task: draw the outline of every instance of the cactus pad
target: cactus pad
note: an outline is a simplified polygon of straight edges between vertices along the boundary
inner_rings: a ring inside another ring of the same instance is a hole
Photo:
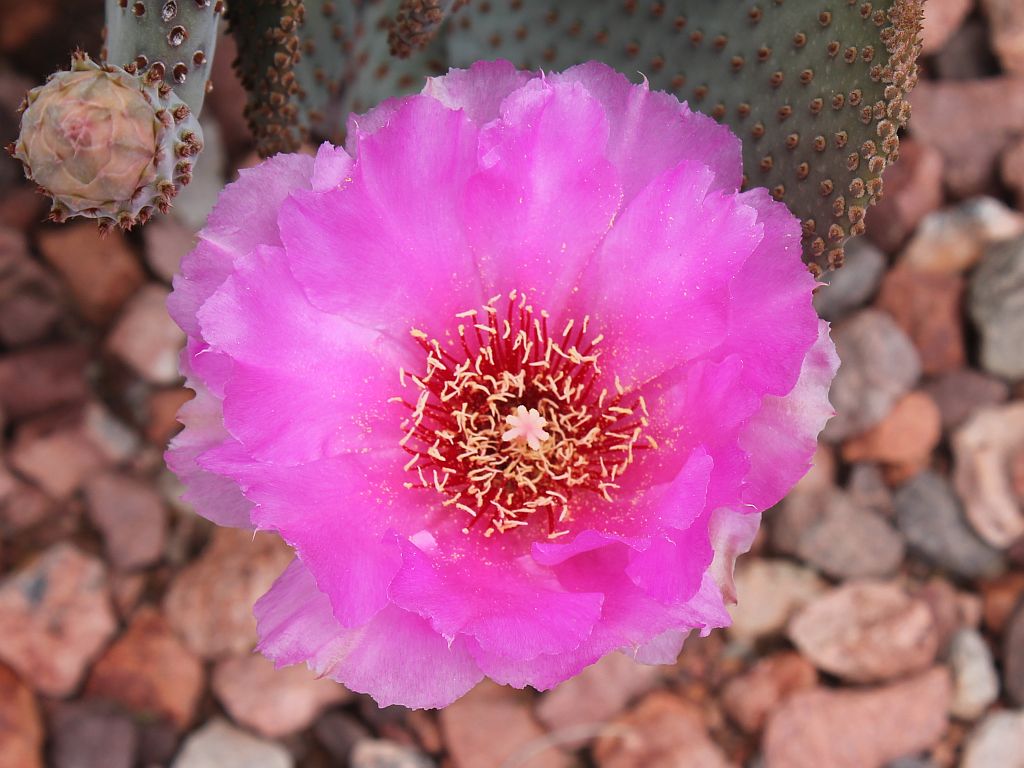
[[[154,210],[167,211],[180,186],[190,182],[194,157],[203,148],[197,120],[191,110],[153,71],[141,76],[113,66],[96,64],[83,53],[74,54],[70,70],[52,74],[46,84],[30,91],[24,101],[20,138],[8,149],[23,163],[26,175],[54,200],[49,217],[56,222],[75,215],[98,219],[102,227],[120,226],[126,228],[146,221]]]

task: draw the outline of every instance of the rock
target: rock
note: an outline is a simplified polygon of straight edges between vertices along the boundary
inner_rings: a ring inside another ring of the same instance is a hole
[[[913,232],[925,215],[940,208],[943,202],[942,176],[943,172],[943,156],[933,148],[908,138],[901,141],[899,149],[899,162],[891,166],[885,174],[885,195],[877,205],[869,209],[866,221],[868,238],[886,253],[894,253]],[[852,264],[853,260],[849,255],[844,269]]]
[[[824,574],[839,579],[860,578],[892,574],[899,566],[904,555],[904,544],[898,532],[878,513],[853,502],[849,495],[836,488],[813,496],[802,495],[785,506],[791,515],[795,506],[802,504],[811,505],[801,523],[801,529],[796,535],[795,554]]]
[[[1024,710],[1016,711],[999,711],[990,713],[968,739],[960,768],[1024,768]]]
[[[104,473],[93,478],[85,484],[85,495],[90,518],[103,535],[109,560],[118,568],[127,570],[151,565],[160,559],[166,543],[166,524],[165,513],[161,499],[148,483],[117,473]]]
[[[252,608],[257,599],[264,594],[292,560],[293,552],[275,535],[228,528],[219,528],[214,531],[212,541],[200,557],[179,573],[165,596],[164,609],[169,621],[193,652],[208,659],[245,653],[252,649],[256,641],[255,620],[252,614]]]
[[[1019,601],[1024,600],[1024,572],[1010,571],[995,579],[981,583],[983,606],[982,616],[985,627],[994,635],[1002,636],[1015,607]]]
[[[370,733],[366,726],[350,715],[344,712],[332,711],[322,716],[317,722],[314,728],[314,733],[318,741],[327,751],[336,763],[340,765],[348,765],[350,754],[355,744],[361,740],[370,738]]]
[[[909,680],[885,687],[859,691],[820,688],[796,694],[783,703],[769,720],[763,744],[766,768],[881,768],[891,761],[929,748],[938,741],[947,725],[947,712],[951,695],[951,684],[946,669],[935,668]]]
[[[912,341],[919,353],[923,372],[932,375],[961,368],[966,360],[961,317],[961,306],[964,289],[963,276],[934,272],[919,272],[902,262],[884,276],[876,305],[891,315]]]
[[[0,463],[0,539],[10,536],[37,525],[53,513],[55,505],[47,496],[32,486],[20,480]]]
[[[985,370],[998,376],[1014,380],[1024,378],[1024,344],[1020,343],[1024,335],[1024,236],[1016,239],[994,245],[988,249],[980,265],[971,278],[969,296],[970,314],[981,334],[981,363]]]
[[[53,754],[54,768],[134,768],[140,735],[130,717],[117,713],[112,707],[93,701],[85,701],[64,705],[58,709],[53,717],[51,731],[54,737]]]
[[[944,45],[970,13],[973,6],[973,0],[930,0],[925,5],[921,32],[922,42],[922,54],[926,55],[938,52]]]
[[[44,257],[60,274],[68,286],[81,315],[92,324],[105,325],[114,317],[125,302],[144,283],[144,274],[135,256],[121,232],[115,229],[105,235],[100,233],[94,223],[84,221],[40,230],[38,244]]]
[[[146,381],[155,384],[169,384],[178,381],[178,354],[185,341],[184,334],[169,316],[166,309],[167,289],[154,284],[149,284],[140,290],[130,301],[107,339],[106,348],[114,356],[126,364]]]
[[[1014,490],[1010,473],[1010,458],[1024,446],[1024,402],[1015,402],[1008,405],[981,409],[953,435],[952,444],[955,462],[953,478],[958,495],[963,500],[967,517],[974,530],[988,543],[1000,550],[1008,547],[1024,534],[1024,512]]]
[[[868,463],[856,463],[850,469],[846,485],[846,492],[853,504],[875,512],[887,519],[891,519],[893,515],[893,498],[882,471],[877,465]]]
[[[624,654],[614,653],[608,655],[576,676],[560,684],[541,699],[536,710],[537,717],[550,731],[581,725],[606,722],[619,714],[629,701],[652,688],[658,678],[658,671],[656,667],[638,663]]]
[[[454,768],[491,768],[505,764],[521,765],[525,768],[564,768],[571,764],[567,755],[556,748],[540,749],[546,744],[544,731],[531,715],[529,698],[518,692],[485,681],[440,712],[441,728]],[[536,756],[529,758],[535,749],[539,749]]]
[[[98,560],[83,554],[71,544],[62,543],[54,546],[0,582],[0,659],[11,666],[36,690],[48,696],[61,697],[69,695],[77,686],[88,665],[116,631],[116,621],[110,606],[104,567]]]
[[[697,707],[666,692],[656,692],[649,695],[632,711],[610,724],[595,744],[594,759],[598,768],[676,768],[683,766],[694,768],[731,768],[729,761],[708,734],[704,720]]]
[[[784,560],[752,559],[740,559],[735,578],[738,601],[730,610],[733,622],[727,631],[735,639],[751,642],[780,633],[794,614],[824,591],[826,585],[813,571]]]
[[[822,276],[828,280],[828,284],[819,288],[814,294],[814,306],[822,318],[834,322],[844,317],[854,310],[866,304],[875,293],[885,271],[887,261],[881,251],[863,238],[854,238],[847,243],[844,267]],[[877,210],[872,207],[869,217]],[[888,186],[889,177],[885,179]]]
[[[80,429],[82,434],[90,443],[98,448],[103,456],[111,463],[123,463],[138,458],[139,439],[135,432],[117,418],[106,408],[98,402],[93,401],[86,404],[80,414]]]
[[[161,447],[166,446],[171,438],[181,430],[182,426],[177,419],[177,413],[183,405],[194,397],[194,391],[182,387],[158,390],[150,394],[147,408],[148,414],[146,422],[146,436],[149,441]]]
[[[1003,677],[1004,687],[1009,698],[1019,705],[1024,705],[1024,602],[1017,605],[1007,625],[1004,639],[1003,656]]]
[[[999,64],[990,46],[987,26],[981,16],[972,16],[958,29],[943,48],[931,59],[930,73],[934,78],[945,80],[984,80],[1000,74]]]
[[[1024,75],[1024,6],[1014,0],[981,0],[981,7],[988,19],[992,45],[1004,71],[1011,74]]]
[[[966,522],[962,508],[947,480],[931,471],[926,471],[919,474],[899,489],[895,497],[896,518],[899,527],[910,546],[936,565],[958,576],[969,579],[994,575],[1003,568],[1003,560],[999,552],[980,540]]]
[[[984,192],[994,186],[998,156],[1011,139],[1019,135],[1024,125],[1024,88],[1020,79],[1009,75],[975,80],[920,81],[911,94],[910,101],[915,120],[912,130],[915,138],[938,149],[944,157],[946,185],[956,197],[966,197]]]
[[[981,634],[974,628],[966,628],[959,631],[953,638],[950,649],[949,662],[953,677],[953,691],[950,709],[951,714],[955,717],[967,720],[976,720],[999,696],[999,681],[990,650]]]
[[[30,689],[7,667],[0,665],[0,747],[0,768],[43,768],[42,756],[44,733],[35,697]]]
[[[729,717],[748,733],[756,733],[761,730],[770,714],[776,710],[783,701],[793,694],[816,686],[819,677],[813,665],[796,653],[786,652],[760,659],[748,673],[730,680],[721,692],[722,705]]]
[[[920,375],[920,360],[911,342],[890,316],[877,310],[867,308],[834,326],[832,335],[842,363],[830,390],[830,399],[837,412],[823,431],[823,438],[831,442],[838,442],[862,432],[883,420],[895,403],[910,390]]]
[[[165,282],[169,284],[178,270],[182,257],[193,248],[196,240],[194,232],[181,224],[172,217],[158,217],[142,229],[144,240],[146,261],[152,271]]]
[[[179,640],[161,614],[149,606],[138,610],[125,632],[95,664],[87,685],[87,693],[119,702],[130,711],[149,718],[158,717],[169,721],[180,729],[184,729],[192,720],[204,685],[204,675],[201,663]]]
[[[865,581],[845,584],[810,602],[790,622],[788,636],[803,654],[820,669],[855,683],[887,681],[922,670],[934,662],[939,641],[934,620],[927,604],[913,598],[895,584]]]
[[[1011,143],[1003,153],[1000,162],[1000,173],[1004,183],[1015,192],[1018,208],[1024,207],[1024,138],[1020,138]]]
[[[24,236],[16,230],[0,227],[0,342],[11,347],[36,342],[45,337],[58,321],[62,313],[59,294],[60,290],[58,282],[30,257]]]
[[[324,708],[348,700],[351,695],[344,687],[329,679],[319,679],[302,664],[275,670],[274,663],[259,655],[250,654],[243,656],[229,657],[218,663],[214,671],[212,682],[213,691],[235,721],[263,736],[276,738],[300,731],[311,725]]]
[[[943,657],[947,655],[949,647],[956,633],[965,627],[976,628],[980,625],[981,606],[972,593],[961,593],[947,580],[939,576],[934,576],[922,585],[915,586],[911,593],[912,597],[927,605],[932,615],[938,640],[939,656]]]
[[[991,197],[979,197],[961,203],[955,207],[934,212],[925,217],[901,256],[899,263],[920,272],[937,272],[947,274],[963,273],[979,261],[990,244],[1016,237],[1024,233],[1024,215],[1009,208],[1001,202]]]
[[[365,739],[356,743],[352,751],[350,764],[350,768],[431,768],[436,764],[423,754],[411,748],[402,746],[391,741],[375,739]]]
[[[78,489],[87,477],[101,470],[107,462],[101,451],[82,433],[80,414],[63,413],[23,424],[17,431],[9,453],[9,459],[12,467],[32,481],[48,494],[57,499],[65,499]]]
[[[1004,402],[1009,396],[1009,388],[1004,382],[971,369],[963,369],[943,374],[927,383],[924,388],[938,405],[942,419],[943,430],[950,430],[959,426],[965,421],[979,408]]]
[[[85,378],[85,371],[89,358],[89,350],[83,346],[67,344],[35,347],[0,356],[0,407],[14,420],[37,415],[61,406],[83,402],[89,396],[89,388]]]
[[[941,437],[941,416],[938,407],[926,393],[918,390],[906,395],[895,403],[891,411],[876,426],[843,444],[842,451],[843,458],[848,462],[871,461],[892,465],[916,467],[927,463],[932,451],[937,445]]]
[[[173,764],[173,768],[294,768],[293,758],[284,747],[273,742],[260,739],[231,726],[219,719],[214,719],[190,735]]]

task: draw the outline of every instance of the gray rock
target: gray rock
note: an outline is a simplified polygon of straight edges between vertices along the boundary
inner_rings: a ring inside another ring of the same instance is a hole
[[[350,763],[351,768],[433,768],[436,764],[423,754],[411,748],[402,746],[393,742],[382,740],[366,739],[356,743],[352,751]]]
[[[294,768],[293,758],[285,748],[276,743],[258,738],[234,727],[219,719],[215,719],[190,735],[173,764],[173,768]]]
[[[1019,705],[1024,705],[1024,602],[1018,604],[1007,626],[1004,639],[1003,656],[1003,681],[1005,689],[1009,698]]]
[[[877,247],[863,238],[854,238],[847,243],[845,266],[824,276],[828,281],[828,285],[819,288],[814,297],[814,305],[822,319],[837,321],[868,302],[876,291],[886,268],[886,258]]]
[[[969,290],[969,312],[981,334],[981,364],[987,371],[1012,380],[1024,378],[1024,269],[1024,236],[988,247],[980,265],[971,278]]]
[[[825,428],[822,437],[831,442],[839,442],[863,432],[883,420],[898,399],[909,391],[920,376],[921,366],[918,354],[910,340],[889,315],[876,309],[865,309],[837,324],[832,333],[842,364],[831,388],[830,399],[837,413]]]
[[[52,760],[55,768],[131,768],[135,765],[139,739],[135,725],[130,717],[115,712],[113,707],[94,701],[83,701],[60,706],[54,714],[51,731],[53,742]]]
[[[1024,768],[1024,711],[996,711],[988,715],[968,739],[960,768]]]
[[[937,566],[966,579],[994,575],[1003,568],[1003,558],[999,552],[978,538],[967,522],[960,504],[947,480],[930,470],[919,474],[900,488],[894,497],[897,524],[910,546]]]
[[[953,696],[950,706],[950,711],[953,716],[967,720],[974,720],[980,717],[999,696],[999,681],[991,653],[984,639],[976,629],[967,627],[958,631],[952,640],[949,652],[949,662],[953,675]]]
[[[1006,383],[973,369],[963,369],[940,375],[922,387],[934,400],[940,409],[943,429],[950,430],[960,426],[981,407],[1003,403],[1009,396],[1009,388]]]

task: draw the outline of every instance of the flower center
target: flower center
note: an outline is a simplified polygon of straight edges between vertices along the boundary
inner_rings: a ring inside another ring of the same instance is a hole
[[[549,313],[534,311],[523,294],[513,291],[507,297],[495,296],[481,309],[458,313],[457,339],[453,334],[445,344],[414,328],[410,333],[426,353],[426,371],[421,377],[400,370],[402,385],[415,391],[415,398],[394,397],[412,412],[401,426],[405,434],[400,443],[411,456],[404,468],[413,476],[405,487],[435,490],[444,497],[443,503],[468,515],[465,533],[483,521],[484,536],[524,526],[540,515],[551,538],[566,534],[581,492],[609,502],[623,472],[633,462],[636,450],[657,447],[652,437],[643,435],[649,416],[644,398],[623,388],[616,376],[612,387],[604,386],[598,351],[603,336],[590,334],[589,318],[568,321],[559,333],[548,330]]]

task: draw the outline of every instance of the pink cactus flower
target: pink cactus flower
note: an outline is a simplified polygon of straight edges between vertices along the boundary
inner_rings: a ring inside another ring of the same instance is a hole
[[[256,606],[261,651],[280,665],[301,663],[387,705],[444,707],[486,676],[505,684],[548,689],[617,649],[645,663],[673,663],[688,632],[726,626],[735,558],[749,548],[761,516],[807,471],[819,431],[831,413],[826,394],[838,362],[826,328],[812,309],[813,279],[800,260],[800,222],[761,188],[741,193],[740,144],[727,128],[596,63],[541,76],[501,63],[482,63],[429,81],[421,95],[389,101],[350,122],[347,151],[323,145],[316,157],[277,155],[227,188],[176,282],[169,308],[189,338],[181,365],[198,396],[180,412],[185,427],[166,457],[199,512],[218,523],[274,531],[296,550],[296,559]]]

